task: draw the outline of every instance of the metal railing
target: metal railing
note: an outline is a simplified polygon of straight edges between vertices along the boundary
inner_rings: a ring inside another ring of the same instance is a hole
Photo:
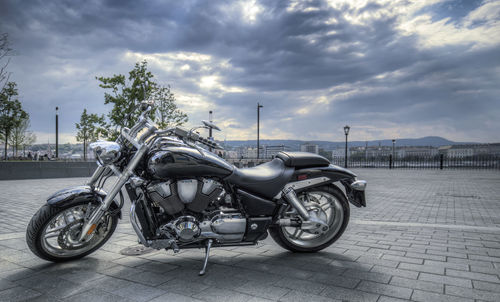
[[[450,157],[443,154],[434,156],[415,156],[402,158],[398,157],[393,158],[392,155],[386,156],[368,158],[356,157],[348,157],[348,168],[376,168],[399,169],[500,169],[500,155],[482,155],[462,157]],[[263,159],[249,158],[241,159],[226,159],[231,163],[238,167],[252,167],[271,160],[270,158]],[[332,164],[344,167],[344,157],[329,159]]]
[[[374,158],[355,158],[357,157],[348,158],[348,168],[387,168],[391,169],[395,168],[400,169],[500,169],[500,155],[482,155],[462,157],[451,157],[441,154],[442,155],[430,156],[418,156],[401,158],[389,156]],[[333,158],[332,163],[340,166],[344,166],[344,158]]]

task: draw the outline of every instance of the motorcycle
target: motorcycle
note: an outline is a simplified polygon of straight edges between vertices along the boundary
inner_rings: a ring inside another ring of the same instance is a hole
[[[280,152],[269,162],[250,168],[238,168],[206,149],[221,149],[215,141],[203,137],[195,130],[204,128],[221,131],[215,124],[203,120],[203,126],[189,130],[179,127],[162,130],[156,128],[149,116],[153,106],[144,101],[139,119],[132,128],[122,128],[116,142],[101,141],[91,144],[98,166],[86,185],[68,188],[54,193],[32,218],[27,228],[26,239],[30,250],[40,258],[55,262],[68,261],[84,257],[100,248],[112,235],[122,215],[121,210],[124,204],[123,187],[131,202],[130,221],[140,244],[151,248],[177,251],[189,248],[205,248],[205,257],[200,275],[205,274],[211,247],[255,245],[269,235],[282,247],[293,252],[317,252],[331,245],[342,235],[349,221],[350,203],[357,207],[366,207],[365,193],[366,181],[360,180],[349,170],[333,165],[325,158],[316,154],[301,152]],[[117,176],[108,194],[102,189],[110,176]]]

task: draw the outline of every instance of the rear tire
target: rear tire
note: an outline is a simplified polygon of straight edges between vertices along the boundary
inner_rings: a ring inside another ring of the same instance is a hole
[[[349,204],[343,192],[337,187],[332,185],[330,186],[324,186],[312,188],[306,191],[306,193],[315,192],[323,192],[334,198],[339,203],[336,203],[340,208],[342,219],[339,223],[339,227],[335,229],[330,229],[325,235],[328,239],[328,240],[317,245],[313,243],[309,246],[300,245],[290,239],[290,235],[284,227],[278,226],[274,226],[269,229],[269,233],[275,242],[282,247],[292,252],[309,253],[317,252],[326,248],[338,240],[345,230],[349,222],[350,210]],[[331,232],[335,232],[335,234],[331,234]],[[302,191],[299,195],[304,193]]]
[[[59,255],[49,251],[45,242],[46,231],[50,223],[64,212],[72,208],[86,206],[88,207],[89,203],[88,199],[83,201],[77,202],[58,207],[54,207],[47,204],[43,205],[32,218],[27,228],[26,235],[27,245],[34,254],[43,259],[54,262],[63,262],[78,259],[90,254],[104,245],[114,232],[118,223],[118,216],[107,216],[106,232],[104,238],[99,238],[91,248],[82,248],[81,254],[77,250],[66,255],[63,254]],[[64,248],[60,250],[64,253]],[[58,241],[60,236],[59,234]]]

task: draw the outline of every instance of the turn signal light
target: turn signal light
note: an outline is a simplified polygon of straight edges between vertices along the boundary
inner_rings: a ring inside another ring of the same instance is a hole
[[[92,224],[89,229],[87,233],[87,235],[89,235],[93,233],[96,228],[96,224]]]

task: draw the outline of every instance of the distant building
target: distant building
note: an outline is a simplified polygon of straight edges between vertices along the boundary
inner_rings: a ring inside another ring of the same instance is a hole
[[[257,158],[257,148],[255,147],[246,147],[248,148],[244,149],[242,154],[243,158],[246,158],[253,159]],[[265,154],[264,149],[264,147],[260,146],[259,149],[259,158],[264,158]]]
[[[438,153],[441,154],[446,155],[448,154],[448,150],[451,149],[452,146],[441,146],[439,147],[438,148]]]
[[[237,151],[233,151],[229,150],[231,151],[225,151],[225,154],[226,158],[231,159],[235,159],[239,158],[238,153]]]
[[[430,157],[434,156],[438,154],[438,149],[433,147],[426,147],[419,146],[415,147],[400,147],[396,148],[396,155],[401,158],[408,157]]]
[[[312,153],[319,154],[319,146],[315,144],[305,143],[307,144],[303,144],[300,146],[300,150],[303,152],[307,152]]]
[[[390,155],[393,151],[392,147],[386,146],[369,146],[369,147],[365,149],[365,155],[367,158],[380,157],[385,157]]]
[[[449,157],[454,158],[458,158],[470,156],[485,155],[500,155],[500,143],[494,143],[490,144],[467,144],[461,145],[443,146],[438,148],[440,154],[443,154]]]
[[[290,151],[291,149],[290,147],[283,145],[278,145],[274,146],[266,146],[264,147],[265,151],[265,157],[267,158],[271,158],[275,157],[277,153],[284,151]]]
[[[340,158],[345,158],[345,148],[338,148],[332,151],[332,157],[333,159]],[[349,157],[351,153],[349,149],[348,151],[348,155]]]
[[[500,143],[491,143],[490,144],[486,144],[474,145],[477,147],[473,150],[475,150],[475,155],[500,155]]]

